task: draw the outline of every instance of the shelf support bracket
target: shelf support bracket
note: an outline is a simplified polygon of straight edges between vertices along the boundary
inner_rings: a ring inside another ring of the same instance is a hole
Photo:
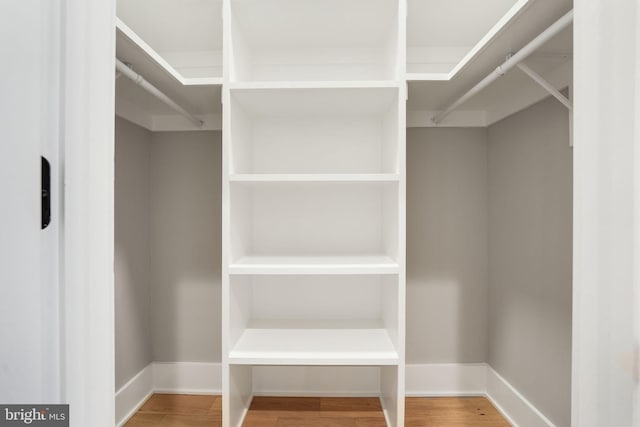
[[[533,70],[527,65],[522,62],[517,64],[517,67],[533,80],[537,83],[542,87],[560,102],[571,111],[573,111],[573,106],[570,100],[566,97],[550,83],[546,80],[539,74]]]
[[[566,107],[569,111],[570,139],[569,144],[570,148],[574,146],[573,141],[573,105],[570,99],[566,97],[550,83],[524,63],[520,61],[517,65],[518,68],[542,87]]]

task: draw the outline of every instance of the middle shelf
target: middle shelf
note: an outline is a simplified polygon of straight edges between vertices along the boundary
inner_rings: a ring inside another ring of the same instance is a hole
[[[229,362],[233,364],[264,365],[390,365],[398,363],[399,287],[399,275],[300,275],[273,275],[231,276],[229,285],[230,317],[229,333],[230,339]]]
[[[229,178],[230,182],[256,183],[276,183],[299,182],[307,182],[311,183],[316,182],[352,183],[365,182],[396,182],[400,180],[400,175],[391,173],[387,174],[317,174],[308,173],[310,174],[232,174]]]
[[[398,363],[399,357],[386,329],[373,326],[368,328],[305,328],[301,327],[293,329],[279,328],[252,327],[245,330],[229,354],[229,362],[233,364],[264,365],[393,365]]]
[[[397,142],[404,135],[405,129],[398,123],[402,106],[397,85],[384,87],[313,88],[263,88],[259,89],[237,88],[230,90],[229,129],[230,144],[229,163],[231,175],[258,174],[266,175],[313,174],[397,174],[400,155]]]
[[[399,274],[399,263],[387,255],[348,255],[346,256],[243,256],[233,262],[229,267],[229,273],[236,275],[260,275],[271,274],[275,275],[290,274],[306,274],[310,275],[325,274],[351,274],[355,275],[374,274]]]
[[[396,260],[399,230],[399,181],[277,182],[261,182],[232,182],[230,196],[230,246],[229,273],[234,274],[253,274],[272,271],[278,272],[299,271],[327,273],[344,271],[353,274],[370,271],[394,274],[399,270]]]

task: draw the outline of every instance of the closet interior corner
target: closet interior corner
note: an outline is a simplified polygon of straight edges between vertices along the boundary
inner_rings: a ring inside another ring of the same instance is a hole
[[[572,131],[572,0],[239,0],[117,0],[115,94],[115,170],[116,420],[123,426],[144,397],[153,392],[222,394],[222,427],[241,427],[253,396],[378,396],[388,427],[405,426],[405,396],[486,395],[508,417],[519,417],[505,395],[530,408],[518,426],[545,419],[558,427],[571,426]]]

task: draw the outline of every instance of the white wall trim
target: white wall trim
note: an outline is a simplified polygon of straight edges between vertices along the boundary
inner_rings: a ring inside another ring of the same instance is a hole
[[[115,397],[115,417],[118,427],[123,426],[135,413],[153,393],[153,366],[150,364],[144,368],[116,392]]]
[[[406,367],[406,396],[424,397],[447,396],[474,396],[485,395],[486,391],[486,380],[487,366],[484,362],[475,364],[408,364]]]
[[[493,404],[514,427],[555,427],[553,423],[507,381],[489,366],[487,366],[486,381],[486,395]]]
[[[115,2],[94,0],[65,0],[62,9],[63,32],[61,90],[61,165],[64,175],[64,182],[61,253],[61,313],[62,386],[61,401],[70,404],[74,426],[111,427],[115,425],[114,391],[115,387],[114,325],[114,134]]]
[[[410,364],[406,366],[406,395],[412,397],[463,396],[486,396],[514,427],[555,427],[553,423],[507,381],[488,365],[484,363],[473,364]],[[220,363],[177,362],[153,362],[142,370],[115,393],[116,420],[119,427],[125,424],[153,393],[198,394],[221,394],[222,370]],[[258,389],[254,395],[267,395],[280,396],[292,394],[290,386],[299,382],[289,376],[275,375],[271,372],[259,372],[256,378]],[[369,381],[361,378],[358,382],[358,386],[354,391],[342,390],[337,391],[322,387],[302,393],[292,393],[308,396],[371,396],[379,394],[379,377]],[[267,389],[267,382],[272,385]]]

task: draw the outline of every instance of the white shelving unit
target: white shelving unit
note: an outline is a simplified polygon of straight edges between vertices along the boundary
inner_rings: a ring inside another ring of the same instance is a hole
[[[261,378],[259,367],[314,369],[373,369],[378,378],[380,397],[389,426],[403,426],[404,410],[405,237],[405,71],[405,0],[225,0],[223,4],[224,35],[223,122],[223,426],[240,426],[254,392],[254,376]]]

